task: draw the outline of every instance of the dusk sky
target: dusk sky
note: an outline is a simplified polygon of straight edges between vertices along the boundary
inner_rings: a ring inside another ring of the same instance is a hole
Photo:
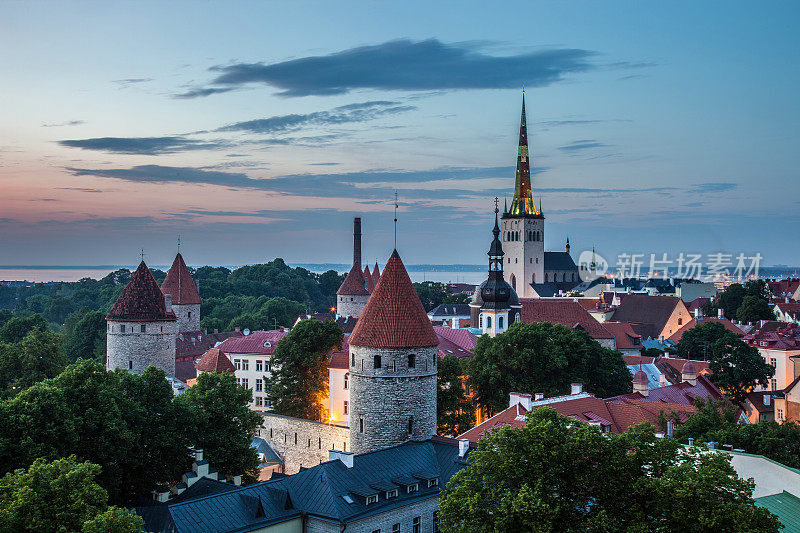
[[[797,30],[800,8],[798,2],[407,2],[223,2],[2,2],[0,15],[0,265],[134,265],[143,247],[151,264],[171,264],[178,233],[189,265],[235,265],[283,258],[288,262],[350,262],[352,217],[363,217],[364,260],[385,262],[392,250],[393,191],[399,194],[398,249],[406,263],[484,263],[492,225],[493,198],[512,196],[522,87],[525,83],[535,198],[542,197],[547,249],[562,250],[568,233],[574,254],[593,246],[609,259],[622,252],[762,253],[765,264],[800,264],[798,179],[800,52]]]

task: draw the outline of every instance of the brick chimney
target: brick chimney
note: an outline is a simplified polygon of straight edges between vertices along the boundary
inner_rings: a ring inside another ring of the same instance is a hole
[[[353,260],[353,264],[361,264],[361,217],[354,217],[354,237]]]

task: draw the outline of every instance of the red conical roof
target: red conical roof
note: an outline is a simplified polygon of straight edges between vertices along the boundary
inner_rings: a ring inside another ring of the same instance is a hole
[[[182,305],[195,304],[200,304],[201,300],[195,284],[191,277],[190,273],[180,253],[178,253],[161,286],[161,290],[163,294],[170,294],[172,297],[172,304]]]
[[[383,348],[405,348],[438,346],[439,340],[398,254],[395,250],[386,265],[384,271],[356,325],[348,341],[350,345]]]
[[[374,289],[375,284],[368,266],[364,267],[363,275],[365,279],[367,287],[367,290],[371,293]]]
[[[235,372],[235,367],[233,364],[223,352],[217,348],[211,348],[203,354],[200,360],[195,366],[197,371],[210,372],[215,372],[219,373],[226,372]]]
[[[372,277],[374,285],[378,285],[377,284],[380,279],[380,274],[378,264],[376,260],[376,262],[372,273]]]
[[[358,263],[355,263],[342,284],[338,290],[336,295],[368,295],[369,293],[367,286],[366,281]]]
[[[173,312],[167,313],[165,307],[164,296],[152,274],[146,264],[142,261],[106,317],[107,320],[133,321],[152,321],[177,320]]]

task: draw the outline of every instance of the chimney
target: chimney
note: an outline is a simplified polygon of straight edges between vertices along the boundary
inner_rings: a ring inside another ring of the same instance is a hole
[[[718,309],[717,317],[718,319],[722,319],[725,318],[724,314],[724,310],[721,308]]]
[[[646,374],[642,370],[638,370],[634,376],[633,381],[633,392],[636,393],[637,392],[644,397],[647,397],[649,394],[649,381]]]
[[[196,448],[194,451],[195,461],[199,461],[203,460],[203,449],[201,448]]]
[[[361,217],[354,217],[354,237],[353,260],[353,264],[361,264]]]
[[[459,439],[458,443],[459,455],[460,458],[464,458],[467,453],[469,446],[470,443],[468,439]]]
[[[544,393],[535,393],[534,399],[536,400],[534,401],[540,401],[544,399]]]
[[[531,395],[522,393],[514,392],[510,392],[510,398],[509,407],[512,407],[518,404],[522,405],[526,410],[531,410]]]
[[[697,382],[697,372],[695,366],[691,361],[687,361],[684,365],[681,372],[681,382],[686,382],[693,386],[695,386]]]
[[[241,486],[242,482],[242,475],[240,474],[236,474],[231,476],[231,481],[234,485],[239,486]]]
[[[167,313],[173,312],[172,311],[172,297],[169,293],[164,295],[165,309]]]
[[[329,460],[339,460],[349,469],[353,468],[353,462],[354,454],[351,452],[347,452],[336,450],[329,450]]]
[[[582,384],[580,383],[571,383],[571,395],[576,395],[582,393]]]
[[[152,493],[154,501],[161,502],[166,502],[169,498],[169,490],[162,488],[154,489]]]

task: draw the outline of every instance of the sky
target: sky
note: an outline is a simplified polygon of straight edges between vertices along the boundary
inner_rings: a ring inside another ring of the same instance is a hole
[[[365,261],[384,263],[393,249],[394,192],[398,194],[397,247],[406,263],[484,264],[493,226],[493,199],[512,196],[522,88],[525,84],[534,194],[542,197],[546,249],[561,250],[568,235],[574,256],[593,247],[612,262],[619,253],[762,254],[764,264],[800,265],[798,172],[800,49],[796,28],[800,7],[797,2],[528,2],[493,4],[482,2],[5,2],[0,6],[0,265],[135,265],[143,248],[149,263],[170,265],[179,234],[183,254],[190,265],[240,265],[280,258],[296,263],[348,263],[352,256],[352,217],[362,216]]]

